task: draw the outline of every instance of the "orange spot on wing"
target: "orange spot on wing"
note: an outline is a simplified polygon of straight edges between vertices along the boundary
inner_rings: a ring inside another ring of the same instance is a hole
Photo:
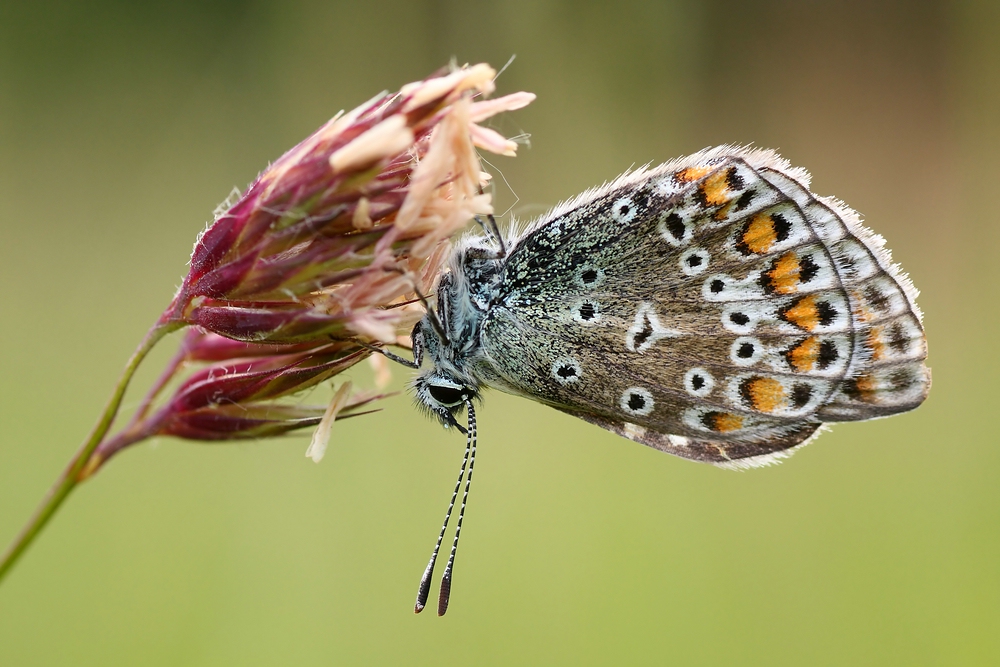
[[[745,394],[749,402],[754,409],[764,412],[773,412],[785,405],[785,392],[780,382],[774,378],[764,377],[757,377],[746,381],[745,385]]]
[[[854,305],[852,309],[856,317],[862,322],[868,322],[875,318],[875,315],[870,308],[868,308],[861,293],[857,291],[853,291],[851,294],[851,298]]]
[[[849,381],[845,385],[845,392],[851,397],[861,401],[871,403],[877,401],[878,383],[871,375],[865,375]]]
[[[741,238],[740,243],[752,252],[759,254],[766,253],[778,241],[773,219],[767,213],[759,213],[752,218]]]
[[[814,369],[818,359],[820,346],[818,337],[814,336],[810,336],[794,347],[787,351],[786,356],[791,366],[798,372],[808,372]]]
[[[701,184],[700,189],[706,204],[712,206],[719,206],[729,201],[729,190],[727,180],[727,170],[720,170],[710,176]]]
[[[794,293],[797,287],[800,283],[800,264],[796,253],[792,252],[787,252],[775,261],[771,270],[766,273],[769,280],[770,287],[776,292],[782,294],[787,294]]]
[[[886,351],[886,347],[882,339],[884,331],[883,327],[873,327],[868,334],[868,346],[872,353],[872,361],[879,361],[885,358]]]
[[[690,167],[677,171],[674,176],[676,180],[686,183],[696,181],[712,171],[712,167],[699,166],[697,167]]]
[[[817,327],[819,323],[819,314],[815,295],[809,295],[799,300],[782,312],[782,317],[787,321],[807,331],[811,331]]]
[[[743,427],[743,418],[737,415],[726,413],[717,412],[711,413],[711,428],[718,432],[728,432],[738,430]]]

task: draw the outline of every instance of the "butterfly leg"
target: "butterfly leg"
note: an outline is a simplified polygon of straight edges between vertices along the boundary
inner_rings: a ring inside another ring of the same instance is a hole
[[[431,306],[427,298],[420,290],[410,272],[398,267],[386,267],[383,269],[389,272],[398,273],[410,279],[411,285],[414,292],[418,299],[426,310],[429,322],[441,340],[443,344],[448,345],[450,340],[447,331],[447,321],[441,316],[448,309],[435,308]],[[440,292],[444,291],[439,288],[438,302],[443,298]]]
[[[421,365],[416,358],[412,360],[406,358],[388,351],[382,348],[359,341],[358,344],[371,351],[382,355],[392,361],[412,369],[419,369]]]

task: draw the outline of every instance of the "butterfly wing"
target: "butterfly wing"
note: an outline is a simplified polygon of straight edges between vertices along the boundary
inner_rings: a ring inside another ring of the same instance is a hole
[[[869,419],[915,408],[929,390],[925,340],[911,285],[891,263],[880,239],[864,228],[854,212],[836,201],[817,197],[808,191],[808,175],[770,153],[722,147],[650,170],[633,173],[556,209],[513,243],[499,290],[481,331],[482,354],[475,371],[487,384],[549,404],[639,442],[687,458],[734,466],[768,463],[807,441],[824,422]]]

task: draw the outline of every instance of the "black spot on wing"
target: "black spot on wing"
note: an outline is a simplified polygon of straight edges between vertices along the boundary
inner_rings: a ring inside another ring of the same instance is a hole
[[[681,219],[677,213],[670,213],[663,222],[664,227],[673,238],[679,242],[683,241],[686,229]]]
[[[898,353],[905,353],[909,347],[909,340],[901,324],[898,321],[889,328],[887,339],[889,346]]]
[[[562,378],[567,379],[576,376],[577,372],[576,368],[568,364],[564,364],[557,369],[557,374]]]
[[[741,190],[745,187],[745,183],[735,167],[731,167],[726,173],[726,183],[728,190],[737,191]]]
[[[819,273],[819,267],[813,259],[811,255],[806,255],[799,259],[799,281],[802,283],[810,282]]]
[[[820,369],[824,370],[839,359],[839,353],[836,344],[830,340],[825,340],[820,342],[817,362]]]
[[[633,345],[637,350],[653,333],[653,328],[648,316],[643,318],[643,326],[641,330],[636,333],[633,339]]]
[[[880,312],[885,312],[889,310],[890,304],[890,298],[875,285],[867,285],[863,291],[864,297],[875,311]]]
[[[642,410],[646,406],[646,402],[645,398],[641,395],[634,392],[630,394],[628,401],[628,407],[635,411]]]
[[[735,207],[735,211],[740,211],[748,207],[752,202],[756,195],[755,191],[751,190],[747,190],[736,200]]]
[[[817,303],[817,310],[819,323],[823,326],[829,326],[837,317],[838,313],[835,307],[826,301],[821,301]]]
[[[792,226],[790,222],[785,217],[778,213],[775,213],[771,215],[774,225],[775,237],[779,243],[788,239]]]
[[[807,405],[812,396],[813,391],[809,384],[800,383],[794,385],[791,394],[791,400],[792,404],[796,409],[800,409]]]

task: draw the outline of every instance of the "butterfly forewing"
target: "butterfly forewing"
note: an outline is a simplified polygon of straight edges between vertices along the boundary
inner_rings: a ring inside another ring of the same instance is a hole
[[[929,385],[923,332],[908,282],[893,267],[878,238],[863,228],[851,209],[808,193],[808,176],[767,152],[717,148],[652,170],[632,174],[559,208],[513,242],[497,295],[484,320],[480,338],[484,350],[477,371],[489,384],[536,399],[643,443],[684,457],[720,463],[763,460],[804,442],[825,421],[863,419],[907,410],[922,402]]]

